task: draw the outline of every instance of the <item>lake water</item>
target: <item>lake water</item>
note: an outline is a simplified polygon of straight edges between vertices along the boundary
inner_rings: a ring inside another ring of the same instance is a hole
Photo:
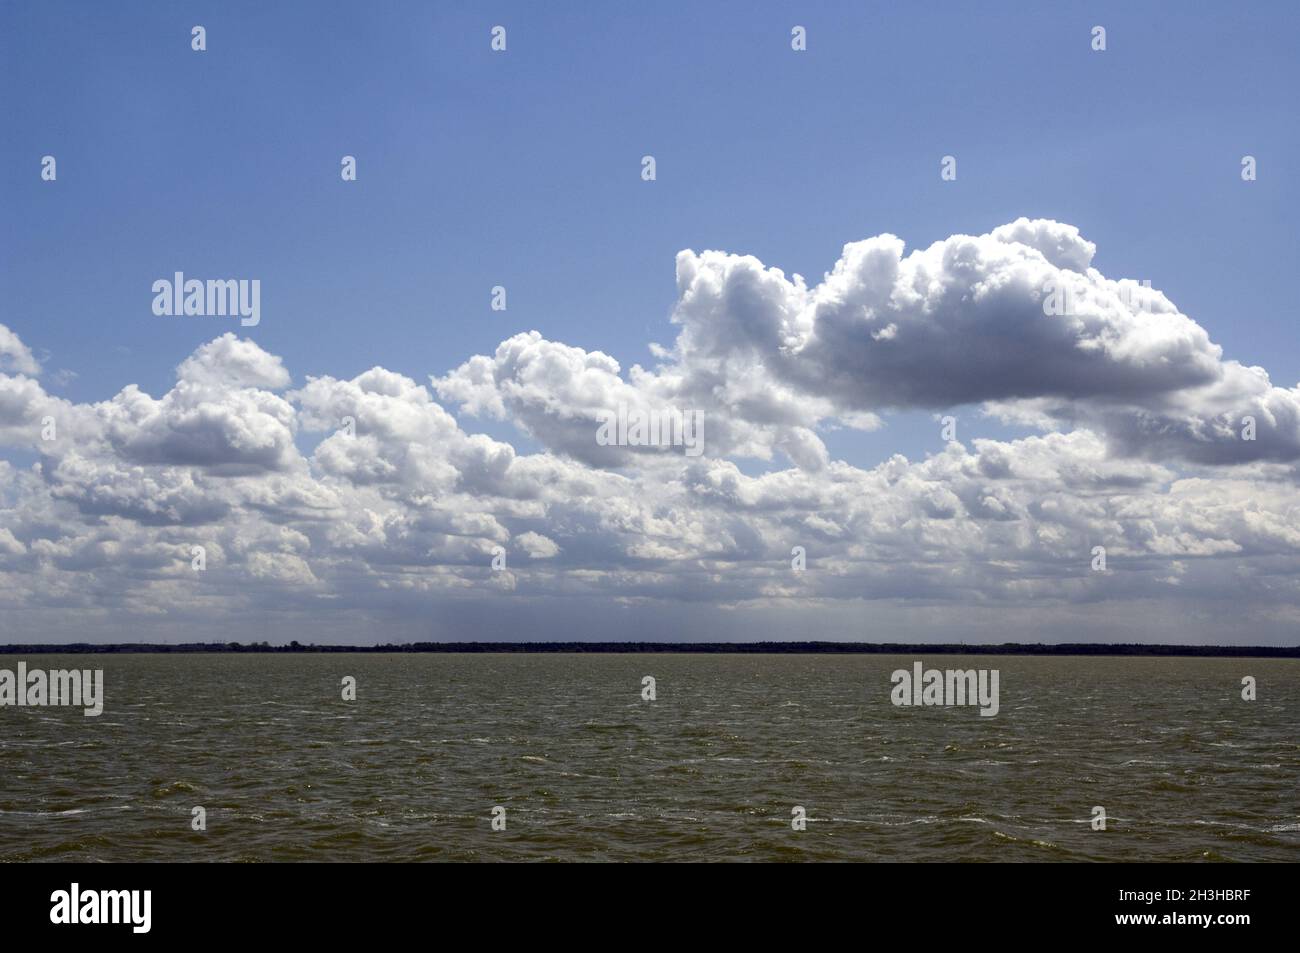
[[[0,860],[110,860],[491,860],[1300,861],[1300,661],[1266,659],[827,655],[327,654],[191,655],[22,656],[30,668],[103,668],[106,699],[102,716],[89,718],[73,708],[0,708]],[[998,669],[1001,710],[985,718],[974,707],[895,707],[889,675],[919,658],[935,668]],[[1242,701],[1241,678],[1257,678],[1258,700]],[[644,676],[656,678],[656,701],[641,699]],[[191,830],[194,807],[206,810],[206,832]],[[343,677],[356,678],[356,701],[342,699]],[[1093,830],[1093,807],[1105,807],[1107,830]],[[505,808],[505,830],[492,829],[493,807]],[[792,829],[794,807],[805,808],[806,830]],[[0,668],[16,669],[19,657],[0,655]]]

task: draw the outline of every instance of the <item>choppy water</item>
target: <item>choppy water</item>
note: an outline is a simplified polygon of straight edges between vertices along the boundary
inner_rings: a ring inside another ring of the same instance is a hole
[[[26,656],[30,668],[104,668],[107,699],[103,716],[86,719],[78,709],[0,708],[0,860],[698,860],[702,859],[956,861],[1177,860],[1300,861],[1299,661],[1287,660],[931,656],[928,667],[1000,669],[1001,712],[982,719],[974,708],[901,708],[889,703],[890,673],[915,657],[798,655],[248,655]],[[1259,700],[1240,700],[1241,676],[1258,678]],[[191,831],[192,807],[207,809],[207,832]],[[1106,807],[1108,830],[1091,830],[1092,806]],[[342,701],[340,680],[357,678],[358,700]],[[657,678],[657,701],[640,699],[645,674]],[[491,830],[491,808],[506,807],[506,831]],[[790,828],[795,804],[807,809],[807,830]],[[0,656],[0,667],[15,669],[18,658]]]

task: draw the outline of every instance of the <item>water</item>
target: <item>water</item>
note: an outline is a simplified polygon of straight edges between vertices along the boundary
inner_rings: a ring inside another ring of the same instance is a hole
[[[1260,659],[932,656],[928,667],[1000,669],[1001,712],[983,719],[974,708],[899,708],[889,704],[890,672],[911,666],[913,655],[296,655],[26,655],[29,668],[104,668],[106,705],[100,718],[85,718],[79,709],[0,708],[0,860],[185,861],[473,860],[1300,861],[1299,753],[1300,661]],[[1258,678],[1259,701],[1241,701],[1241,676]],[[641,678],[657,678],[657,702],[641,701]],[[207,832],[190,830],[194,806],[207,809]],[[340,680],[357,678],[358,700],[342,701]],[[807,830],[791,830],[791,808],[807,808]],[[1090,829],[1095,804],[1108,811],[1107,831]],[[506,807],[506,831],[491,830],[491,809]],[[18,657],[0,657],[0,667],[15,669]]]

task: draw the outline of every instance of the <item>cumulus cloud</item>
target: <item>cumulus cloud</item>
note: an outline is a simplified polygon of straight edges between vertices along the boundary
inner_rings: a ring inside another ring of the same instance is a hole
[[[665,362],[650,372],[635,365],[624,379],[614,358],[546,340],[536,333],[515,335],[490,357],[476,356],[433,383],[442,397],[461,404],[468,413],[511,418],[548,446],[595,465],[625,465],[628,454],[596,453],[589,438],[597,410],[617,406],[689,406],[701,409],[710,425],[714,453],[770,459],[776,451],[803,469],[819,469],[829,460],[818,430],[830,419],[873,429],[890,410],[948,408],[976,403],[1007,419],[1054,429],[1080,421],[1107,435],[1117,452],[1212,463],[1300,459],[1300,390],[1275,387],[1264,371],[1226,360],[1206,331],[1161,293],[1128,279],[1109,279],[1090,266],[1096,248],[1070,225],[1022,219],[981,236],[956,235],[911,253],[891,234],[851,243],[816,287],[750,257],[711,251],[682,251],[677,258],[678,300],[671,319],[682,328],[672,349],[660,350]],[[1256,417],[1257,440],[1240,440],[1243,416]]]
[[[193,385],[221,390],[240,388],[279,390],[289,386],[291,379],[280,358],[266,352],[250,340],[241,340],[231,333],[226,334],[200,347],[176,369],[178,380]]]
[[[16,334],[7,327],[0,325],[0,370],[24,375],[37,376],[41,373],[41,368],[29,348],[25,346]]]
[[[1264,370],[1236,364],[1162,293],[1093,269],[1094,246],[1067,224],[1022,219],[981,236],[957,235],[910,253],[888,234],[851,244],[816,286],[748,257],[710,251],[677,255],[676,339],[649,369],[527,331],[422,382],[377,366],[350,379],[307,373],[298,387],[281,360],[250,340],[224,334],[179,362],[173,386],[157,398],[130,384],[105,402],[77,404],[46,394],[29,347],[0,327],[0,443],[38,456],[25,468],[0,459],[0,608],[38,635],[93,623],[101,633],[186,621],[249,636],[269,612],[311,626],[372,626],[377,619],[406,636],[474,637],[459,628],[492,617],[554,620],[547,637],[571,637],[583,623],[627,630],[625,612],[693,610],[691,636],[740,635],[862,635],[862,613],[960,637],[961,626],[983,617],[994,635],[1060,618],[1078,636],[1087,618],[1121,626],[1140,607],[1177,605],[1204,627],[1230,606],[1258,632],[1287,633],[1298,619],[1300,390],[1275,387]],[[897,455],[867,469],[834,459],[822,438],[830,428],[887,429],[893,411],[970,405],[1042,432],[1015,440],[971,439],[917,461]],[[704,425],[698,454],[676,445],[604,445],[596,438],[603,414],[698,410]],[[474,416],[504,420],[542,445],[532,454],[464,426]],[[812,627],[795,632],[766,632],[788,609]],[[1091,572],[1092,548],[1107,548],[1109,571]],[[204,546],[208,569],[191,570],[192,547]],[[794,546],[806,551],[807,570],[791,569]],[[491,568],[496,547],[506,549],[508,569]],[[1044,306],[1063,287],[1069,307]],[[1242,438],[1245,417],[1254,418],[1254,441]]]

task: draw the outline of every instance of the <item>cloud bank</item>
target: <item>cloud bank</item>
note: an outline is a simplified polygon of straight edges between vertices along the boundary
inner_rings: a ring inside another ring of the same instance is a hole
[[[136,637],[386,641],[390,638],[888,638],[1143,638],[1166,641],[1293,642],[1300,615],[1300,389],[1274,386],[1265,371],[1226,359],[1204,329],[1159,291],[1093,269],[1094,246],[1069,225],[1023,219],[979,236],[957,235],[910,253],[890,234],[852,243],[815,286],[752,258],[713,251],[679,253],[673,346],[652,348],[658,365],[624,370],[612,356],[524,332],[422,383],[378,366],[350,380],[310,375],[300,379],[253,341],[224,334],[180,361],[172,388],[156,399],[130,383],[109,400],[79,405],[49,394],[28,343],[0,324],[0,444],[35,463],[0,462],[0,642]],[[897,455],[867,470],[833,458],[822,438],[831,427],[887,431],[896,412],[967,407],[1037,431],[1024,439],[955,441],[922,461]],[[619,407],[632,416],[675,409],[701,413],[703,454],[672,446],[604,445],[595,438],[603,415]],[[542,447],[533,454],[466,428],[475,417],[507,421]],[[1093,571],[1095,546],[1106,547],[1107,570]],[[193,570],[194,546],[204,547],[205,569]],[[807,568],[791,568],[799,546]]]

